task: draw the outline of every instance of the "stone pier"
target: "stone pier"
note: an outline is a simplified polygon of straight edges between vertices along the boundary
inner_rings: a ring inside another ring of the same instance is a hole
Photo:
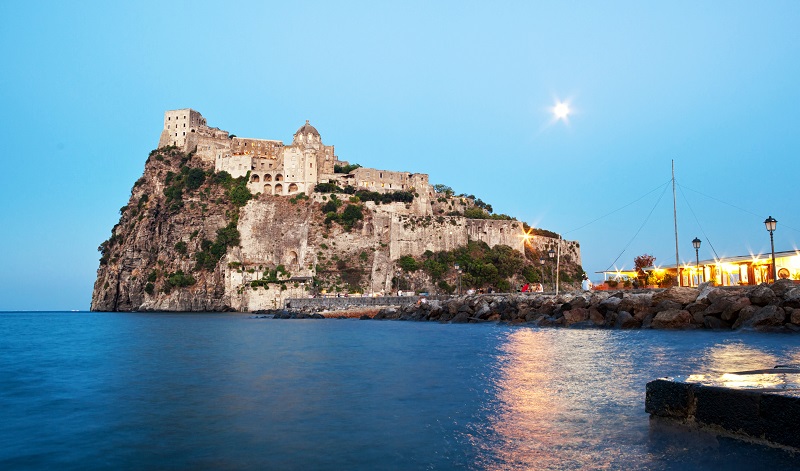
[[[777,367],[773,369],[746,372],[728,373],[715,380],[707,378],[663,378],[647,383],[645,409],[652,416],[675,420],[690,426],[699,426],[721,434],[752,442],[800,451],[800,404],[800,369]]]

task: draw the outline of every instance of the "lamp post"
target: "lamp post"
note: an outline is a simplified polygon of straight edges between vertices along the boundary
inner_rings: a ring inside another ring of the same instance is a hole
[[[556,297],[559,293],[560,269],[560,262],[561,236],[559,235],[557,242],[556,263],[555,286],[555,291]]]
[[[548,250],[548,255],[551,260],[556,256],[556,253],[552,248]],[[551,279],[553,282],[554,286],[554,290],[556,289],[555,286],[556,285],[555,276],[553,273],[553,269],[551,265]]]
[[[700,282],[700,277],[699,273],[700,269],[699,264],[699,249],[701,244],[701,240],[700,239],[696,237],[692,242],[693,247],[695,248],[696,254],[696,267],[698,271],[698,285]]]
[[[396,292],[399,297],[399,293],[400,277],[402,272],[399,270],[396,271],[397,288]]]
[[[455,262],[454,267],[458,274],[458,295],[462,294],[461,293],[461,275],[462,271],[459,264]]]
[[[772,257],[772,281],[775,282],[777,278],[775,257],[774,242],[773,233],[776,227],[778,221],[771,216],[769,216],[764,222],[766,229],[770,234],[771,247]]]
[[[544,269],[545,259],[544,257],[540,257],[539,261],[540,261],[541,281],[543,287],[544,277]]]

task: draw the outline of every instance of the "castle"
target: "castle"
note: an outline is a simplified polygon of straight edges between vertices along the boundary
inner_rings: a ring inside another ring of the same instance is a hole
[[[282,306],[286,299],[307,296],[313,286],[336,291],[357,289],[369,294],[398,290],[401,278],[417,288],[436,289],[435,280],[419,269],[403,275],[397,261],[405,256],[421,257],[465,247],[473,240],[492,246],[503,245],[526,254],[530,248],[539,255],[560,247],[561,261],[580,269],[580,247],[577,241],[565,241],[551,237],[525,234],[523,222],[478,211],[474,197],[454,196],[450,190],[437,193],[425,174],[352,167],[337,157],[333,146],[323,144],[320,134],[308,121],[296,131],[290,144],[275,140],[236,137],[219,128],[209,127],[201,113],[188,108],[166,111],[156,158],[147,161],[143,175],[134,186],[110,239],[102,244],[103,256],[93,294],[92,310],[255,310]],[[166,187],[177,171],[189,170],[185,164],[208,171],[227,172],[234,177],[247,177],[247,187],[254,196],[233,215],[221,197],[210,197],[212,186],[219,196],[220,187],[211,185],[203,191],[178,192],[178,200],[166,205],[175,195],[174,187]],[[319,210],[345,196],[316,190],[321,182],[379,193],[410,192],[414,198],[397,195],[377,200],[369,195],[347,197],[347,205],[359,211],[359,221],[348,228],[326,221],[333,211],[324,214]],[[232,246],[221,245],[235,222],[238,240]],[[213,268],[198,265],[221,248]],[[288,279],[281,283],[266,281],[277,275],[279,266]],[[163,157],[168,154],[193,155],[188,161]],[[286,197],[305,193],[306,198]],[[540,259],[542,277],[545,260]]]
[[[292,143],[287,145],[278,140],[243,138],[231,135],[226,131],[208,126],[205,117],[191,108],[165,111],[163,128],[158,147],[175,146],[186,152],[195,151],[197,155],[207,162],[213,162],[215,171],[226,171],[235,178],[250,174],[248,186],[251,192],[272,195],[312,194],[317,183],[331,183],[379,192],[410,190],[414,189],[420,195],[429,193],[428,175],[366,168],[357,168],[347,174],[335,173],[335,166],[347,166],[348,162],[338,160],[333,147],[323,144],[320,134],[308,121],[295,132]]]

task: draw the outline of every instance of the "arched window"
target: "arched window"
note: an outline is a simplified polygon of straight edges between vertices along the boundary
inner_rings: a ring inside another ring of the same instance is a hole
[[[281,184],[276,184],[274,188],[275,189],[274,194],[277,195],[282,195],[283,193],[283,188]]]
[[[264,187],[264,194],[271,195],[273,194],[272,186],[269,184],[265,184]]]
[[[251,182],[259,182],[260,180],[260,178],[258,174],[253,174],[251,177]]]
[[[298,191],[298,187],[295,183],[291,183],[288,188],[288,192],[291,193],[296,192]]]
[[[264,182],[268,182],[272,181],[272,177],[271,174],[265,174],[264,177]]]
[[[283,181],[283,175],[281,174],[276,174],[275,179],[275,181]]]

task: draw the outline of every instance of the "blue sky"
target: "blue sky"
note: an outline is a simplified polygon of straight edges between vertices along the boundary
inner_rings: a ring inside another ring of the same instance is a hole
[[[97,246],[109,236],[151,149],[157,146],[164,110],[187,107],[201,111],[209,123],[241,136],[288,140],[307,118],[342,159],[377,168],[428,173],[432,181],[481,198],[499,211],[581,242],[585,271],[604,270],[624,251],[616,265],[631,267],[634,256],[651,252],[659,263],[675,263],[671,191],[658,202],[660,189],[629,206],[580,229],[583,225],[636,200],[669,180],[671,160],[675,159],[681,260],[693,260],[692,238],[702,238],[701,258],[712,258],[711,244],[721,256],[769,251],[769,238],[762,221],[770,214],[777,219],[776,250],[795,250],[800,240],[800,212],[797,208],[800,92],[800,2],[311,2],[10,2],[0,2],[0,47],[4,65],[0,80],[0,116],[4,137],[0,186],[3,268],[0,272],[0,310],[88,309],[98,260]],[[568,100],[574,111],[568,123],[552,122],[551,108],[557,100]],[[652,215],[634,239],[651,209]]]

